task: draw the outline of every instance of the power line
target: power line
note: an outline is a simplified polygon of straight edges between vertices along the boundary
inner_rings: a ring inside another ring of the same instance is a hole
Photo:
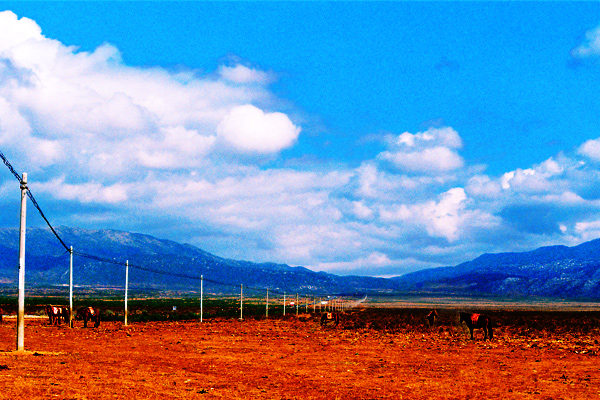
[[[187,274],[170,272],[162,270],[131,264],[129,264],[129,267],[157,274],[172,276],[192,280],[203,280],[209,283],[224,286],[238,287],[238,285],[216,281],[198,276]],[[31,201],[54,235],[69,254],[72,250],[66,244],[58,234],[45,215],[30,190],[26,187],[27,194]],[[77,251],[73,251],[73,253],[85,258],[116,265],[124,265],[125,263],[114,259],[110,259],[81,252]],[[0,158],[9,170],[22,185],[23,182],[23,177],[17,173],[11,164],[0,150]],[[268,289],[265,288],[259,288],[248,286],[245,288],[248,290],[263,291]],[[285,293],[275,290],[271,290],[271,293],[281,295]]]
[[[39,205],[35,199],[29,188],[26,188],[28,197],[29,197],[32,203],[36,208],[52,232],[66,250],[69,251],[69,247],[65,243],[60,237],[44,214]],[[0,157],[9,170],[22,185],[23,179],[14,169],[10,163],[0,150]]]

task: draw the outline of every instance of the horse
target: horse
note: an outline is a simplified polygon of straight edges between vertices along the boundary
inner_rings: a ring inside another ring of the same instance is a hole
[[[70,322],[70,307],[68,306],[62,306],[61,309],[61,314],[63,318],[64,323],[66,324]]]
[[[436,318],[438,317],[438,314],[435,309],[429,312],[429,313],[426,317],[429,323],[429,326],[433,326],[434,323]]]
[[[77,310],[77,315],[76,319],[83,319],[84,323],[84,328],[86,328],[88,320],[90,321],[94,321],[94,327],[98,327],[100,323],[100,309],[93,307],[82,307]]]
[[[323,326],[328,323],[331,322],[337,327],[339,323],[339,315],[336,313],[327,312],[322,314],[320,321],[320,325]]]
[[[52,325],[60,325],[61,321],[61,317],[63,317],[63,306],[60,306],[46,305],[46,312],[49,318],[49,324]]]
[[[460,323],[465,322],[468,327],[470,331],[470,336],[473,340],[473,333],[474,329],[482,328],[484,332],[484,342],[488,337],[491,341],[493,338],[492,320],[487,314],[468,313],[460,312]]]

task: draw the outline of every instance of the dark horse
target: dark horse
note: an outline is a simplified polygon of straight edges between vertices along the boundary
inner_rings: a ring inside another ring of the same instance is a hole
[[[100,323],[100,309],[93,307],[82,307],[77,310],[77,320],[83,319],[84,323],[84,328],[87,327],[87,321],[94,321],[94,327],[98,327]]]
[[[320,322],[321,326],[323,326],[331,321],[336,327],[339,323],[339,315],[335,313],[327,313],[327,312],[322,314]]]
[[[469,328],[470,332],[471,339],[473,339],[473,333],[474,329],[482,328],[484,332],[484,341],[489,337],[490,340],[493,339],[492,321],[490,317],[485,314],[468,313],[460,312],[460,323],[465,322]]]

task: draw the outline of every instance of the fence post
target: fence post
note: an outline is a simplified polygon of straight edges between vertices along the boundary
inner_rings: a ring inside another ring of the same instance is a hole
[[[70,246],[69,253],[70,253],[69,274],[69,289],[70,287],[69,296],[69,327],[72,328],[73,326],[73,246]]]
[[[284,295],[283,310],[283,316],[287,315],[286,314],[286,294],[284,291]]]
[[[24,351],[24,311],[25,299],[24,301],[25,292],[24,288],[25,282],[25,244],[26,222],[26,210],[27,182],[27,174],[23,173],[22,179],[20,183],[21,195],[20,222],[19,260],[19,273],[18,280],[19,284],[18,293],[18,303],[17,326],[17,351]]]
[[[128,263],[128,259],[126,262],[126,266],[125,287],[125,293],[124,314],[124,325],[127,326],[128,324],[128,274],[129,276],[128,271],[129,270]]]
[[[266,292],[266,318],[268,318],[269,304],[269,290],[267,287]]]
[[[200,281],[201,279],[200,292],[200,322],[203,322],[203,275],[201,275]]]
[[[241,284],[240,287],[241,287],[240,296],[240,320],[243,320],[243,284]]]

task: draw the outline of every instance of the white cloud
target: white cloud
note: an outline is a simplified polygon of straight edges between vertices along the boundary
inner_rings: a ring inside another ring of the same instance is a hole
[[[114,204],[128,200],[127,185],[120,183],[106,186],[100,183],[70,184],[66,183],[64,177],[61,177],[45,183],[35,184],[36,189],[43,193],[50,193],[58,199],[63,200],[75,200],[84,203],[105,203]]]
[[[250,83],[268,84],[274,79],[270,74],[263,71],[247,67],[240,64],[238,64],[232,67],[226,66],[219,67],[219,75],[224,78],[232,82],[245,84]]]
[[[464,164],[462,159],[456,152],[444,147],[435,147],[413,152],[395,152],[397,153],[385,152],[381,153],[380,157],[391,162],[397,167],[403,170],[422,173],[429,172],[438,172],[449,171],[461,168]]]
[[[583,58],[600,55],[600,26],[594,29],[587,32],[585,38],[584,42],[575,48],[571,52],[571,56],[579,58]]]
[[[371,219],[373,216],[373,211],[361,201],[354,201],[353,203],[352,201],[354,214],[359,218],[362,219]]]
[[[335,272],[390,275],[430,266],[452,265],[488,252],[529,250],[543,244],[580,241],[599,236],[600,206],[600,139],[586,141],[575,154],[558,155],[536,165],[527,165],[497,176],[486,175],[484,169],[469,165],[460,153],[464,142],[452,127],[386,136],[382,153],[359,161],[359,167],[318,161],[300,166],[281,158],[299,141],[301,129],[288,115],[277,111],[281,102],[267,87],[276,75],[237,63],[201,77],[195,70],[173,73],[161,68],[141,68],[125,65],[118,49],[108,43],[86,53],[44,37],[36,23],[6,11],[0,15],[0,143],[5,154],[28,168],[32,190],[56,210],[71,208],[51,217],[59,224],[83,224],[140,231],[191,243],[224,257],[281,262]],[[13,193],[0,181],[0,201],[12,201]],[[531,233],[527,228],[540,225],[539,219],[547,220],[546,228]],[[589,51],[596,45],[590,36]]]
[[[583,155],[596,162],[600,162],[600,139],[592,139],[594,140],[589,140],[584,143],[580,146],[578,150],[579,154]]]
[[[26,18],[19,19],[16,14],[10,11],[0,12],[0,25],[2,28],[0,31],[0,52],[4,51],[28,40],[40,40],[43,38],[41,34],[41,28],[33,20]]]
[[[460,212],[464,209],[464,202],[467,198],[464,189],[460,188],[453,188],[441,195],[438,203],[431,202],[423,207],[422,211],[427,222],[426,229],[431,235],[444,237],[449,241],[453,241],[457,239],[459,235],[459,227],[461,220]]]
[[[70,163],[61,166],[83,179],[99,180],[103,175],[114,177],[125,173],[144,174],[145,169],[171,169],[206,165],[207,159],[225,143],[227,152],[254,152],[262,154],[277,152],[294,144],[301,129],[293,124],[287,115],[279,112],[265,112],[253,104],[269,103],[273,107],[278,101],[264,86],[272,81],[271,74],[240,65],[219,68],[221,80],[210,76],[202,77],[192,73],[171,73],[160,68],[140,68],[124,65],[119,50],[110,44],[104,44],[92,52],[83,52],[42,36],[40,27],[32,20],[25,18],[18,19],[14,12],[0,12],[0,132],[0,143],[10,142],[16,137],[29,148],[26,156],[30,163],[30,170],[58,165],[66,158]],[[219,132],[224,141],[216,141]]]
[[[432,128],[424,132],[413,134],[406,132],[400,135],[396,138],[388,138],[388,143],[390,150],[380,153],[378,158],[382,160],[388,161],[396,167],[401,170],[413,173],[432,173],[452,171],[463,167],[464,163],[463,159],[455,150],[462,147],[462,140],[456,131],[451,128],[447,127],[442,129]]]
[[[296,140],[301,130],[294,125],[286,115],[282,113],[266,113],[254,106],[250,105],[244,105],[233,108],[222,120],[217,129],[217,133],[236,148],[245,151],[264,153],[276,152],[291,146]]]

